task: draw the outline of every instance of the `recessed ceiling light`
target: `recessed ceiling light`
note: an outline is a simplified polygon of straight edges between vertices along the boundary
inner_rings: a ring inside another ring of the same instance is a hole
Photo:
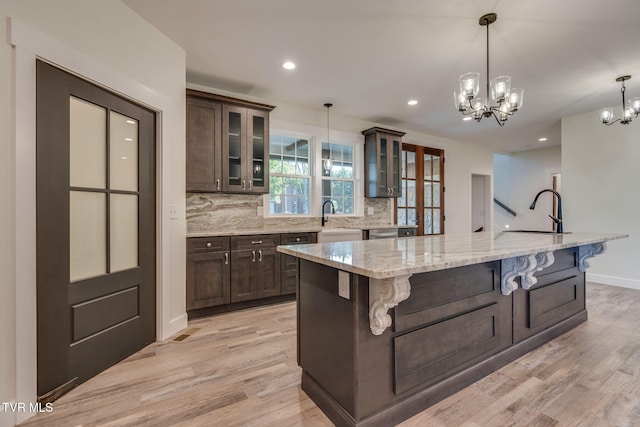
[[[288,70],[292,70],[296,68],[296,64],[291,61],[285,61],[282,65],[283,68]]]
[[[549,139],[545,137],[541,137],[543,138],[539,138],[538,141],[541,142],[545,142]]]
[[[465,117],[461,120],[465,121],[469,121],[472,120],[472,117]]]
[[[412,99],[407,102],[407,104],[410,106],[414,106],[418,104],[418,101],[414,99]]]

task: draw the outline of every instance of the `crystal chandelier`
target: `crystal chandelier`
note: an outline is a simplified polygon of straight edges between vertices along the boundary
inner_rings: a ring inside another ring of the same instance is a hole
[[[460,93],[454,92],[455,107],[465,116],[471,115],[478,123],[484,117],[494,116],[499,125],[503,126],[509,116],[513,114],[521,108],[523,99],[523,89],[511,88],[511,76],[499,76],[489,82],[489,25],[495,22],[497,18],[496,13],[488,13],[479,18],[479,25],[487,27],[487,57],[486,66],[487,70],[486,81],[486,96],[490,96],[495,105],[489,105],[486,99],[477,97],[480,85],[480,74],[475,72],[463,74],[459,79],[460,87]]]
[[[620,77],[616,78],[616,82],[621,82],[622,106],[622,117],[613,121],[613,107],[603,108],[600,113],[600,117],[603,124],[608,125],[618,122],[622,124],[629,124],[633,118],[637,118],[640,113],[640,98],[632,98],[625,106],[625,90],[626,90],[624,82],[630,79],[631,75],[625,75]]]

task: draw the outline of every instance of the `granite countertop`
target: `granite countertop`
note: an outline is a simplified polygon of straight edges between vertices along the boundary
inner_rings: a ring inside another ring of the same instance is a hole
[[[325,229],[333,229],[329,226],[323,227],[320,225],[314,226],[288,227],[285,225],[280,225],[276,226],[267,226],[257,229],[241,229],[214,231],[209,231],[187,232],[187,238],[196,237],[208,237],[231,236],[265,234],[298,233],[305,232],[319,232]],[[336,227],[342,229],[358,229],[365,230],[401,228],[415,228],[418,226],[412,225],[404,225],[384,224],[382,225],[362,226],[362,225],[350,227]]]
[[[585,233],[579,232],[564,234],[542,234],[511,232],[483,232],[479,233],[455,233],[442,235],[393,239],[279,246],[277,250],[283,253],[343,270],[377,279],[381,279],[410,274],[433,271],[532,254],[626,238],[628,234]]]

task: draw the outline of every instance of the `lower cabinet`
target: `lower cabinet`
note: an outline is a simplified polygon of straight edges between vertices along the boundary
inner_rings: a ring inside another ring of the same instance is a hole
[[[230,303],[230,246],[228,237],[214,237],[212,238],[193,238],[187,240],[186,281],[187,310],[197,309]]]
[[[298,265],[297,258],[289,255],[281,254],[281,291],[282,295],[292,294],[296,293],[298,273]],[[317,233],[287,233],[280,235],[281,245],[313,243],[317,242]]]
[[[249,304],[257,304],[263,299],[282,296],[290,298],[296,291],[298,272],[297,258],[278,253],[276,248],[280,244],[313,243],[317,241],[316,233],[302,233],[267,234],[239,236],[225,236],[205,238],[187,238],[187,250],[186,305],[190,317],[200,316],[245,307]],[[208,312],[211,307],[215,310]]]

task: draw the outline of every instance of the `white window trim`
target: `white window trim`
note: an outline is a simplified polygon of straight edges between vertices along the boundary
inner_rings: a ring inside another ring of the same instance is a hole
[[[263,216],[266,218],[311,218],[316,216],[315,213],[316,197],[314,184],[315,180],[315,172],[316,168],[315,163],[316,149],[316,137],[305,133],[296,132],[287,130],[270,129],[270,136],[274,135],[308,140],[310,145],[309,154],[310,181],[309,188],[309,214],[272,214],[270,211],[270,192],[263,195]],[[308,176],[300,175],[279,174],[271,175],[271,170],[269,170],[269,176],[280,176],[306,178]]]
[[[362,160],[364,155],[363,150],[363,143],[357,143],[349,141],[335,139],[331,137],[329,143],[343,145],[351,146],[353,150],[353,179],[325,177],[319,172],[322,170],[322,143],[327,142],[325,137],[321,139],[316,145],[315,151],[316,157],[314,160],[315,166],[314,170],[320,173],[314,175],[315,180],[314,182],[315,198],[318,202],[319,207],[317,213],[318,217],[322,215],[322,183],[323,179],[339,180],[344,181],[354,181],[354,213],[350,214],[336,214],[324,213],[328,216],[343,217],[360,217],[364,216],[364,208],[363,187],[361,179]]]

